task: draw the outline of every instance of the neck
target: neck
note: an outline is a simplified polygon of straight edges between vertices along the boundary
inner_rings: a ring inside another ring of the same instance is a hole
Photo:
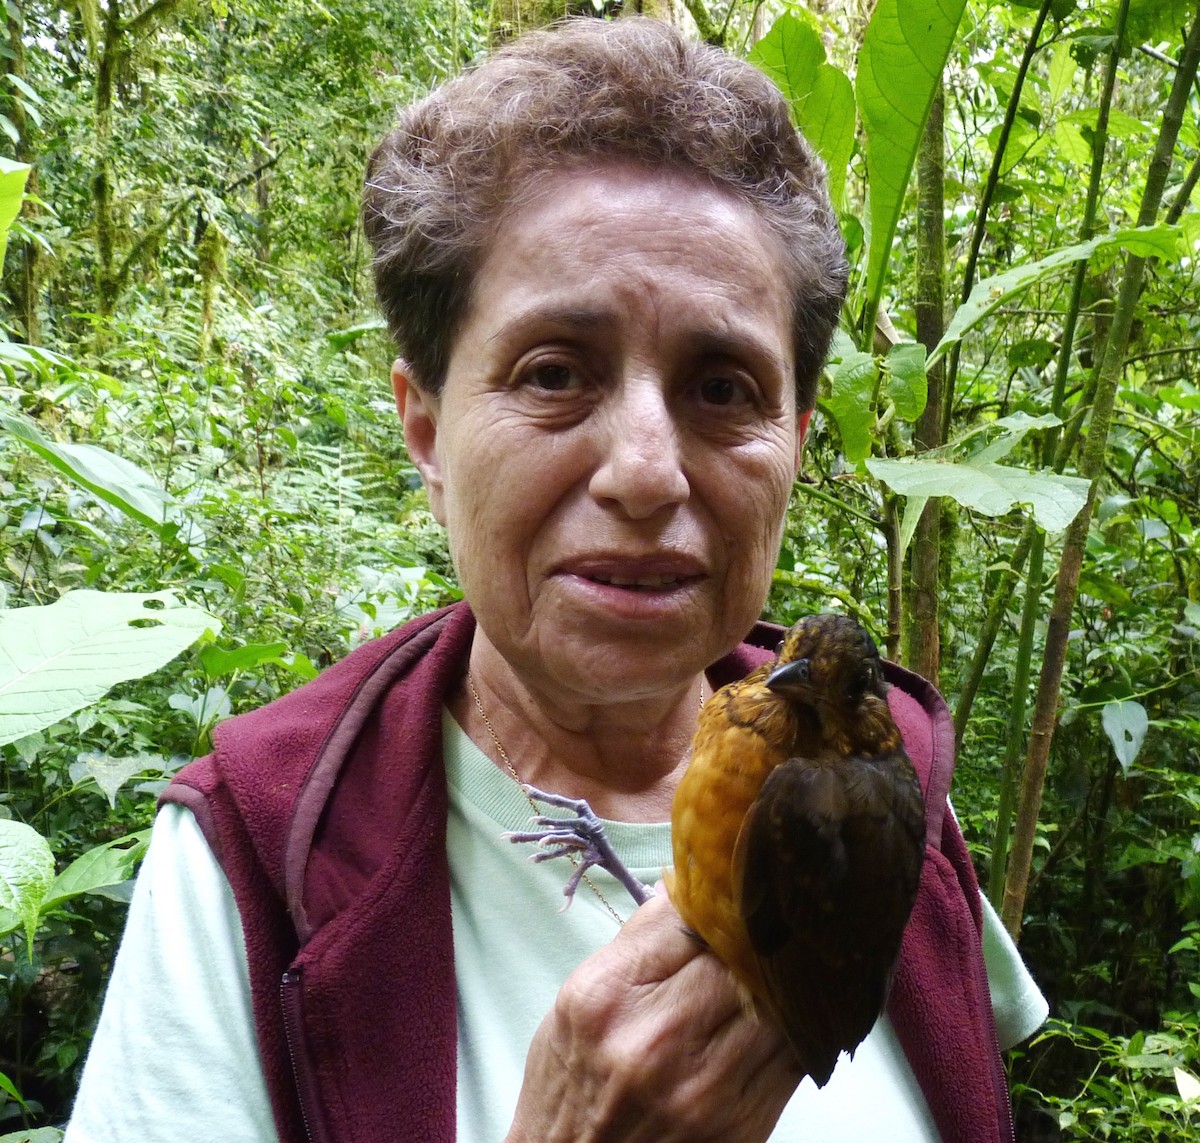
[[[600,817],[635,822],[660,821],[669,818],[674,788],[687,762],[699,707],[708,690],[702,674],[653,695],[606,703],[545,690],[529,683],[510,666],[477,630],[468,666],[480,706],[465,679],[450,701],[451,711],[473,741],[507,773],[497,740],[521,781],[564,796],[586,799]]]

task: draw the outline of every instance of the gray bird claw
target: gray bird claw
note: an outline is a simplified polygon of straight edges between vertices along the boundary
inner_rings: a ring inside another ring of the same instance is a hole
[[[539,862],[570,855],[574,858],[574,868],[563,890],[569,906],[580,883],[589,868],[596,867],[604,868],[625,886],[639,905],[651,896],[648,888],[633,876],[617,856],[608,839],[601,820],[585,801],[546,792],[522,783],[522,789],[531,800],[570,811],[574,816],[566,818],[537,815],[532,820],[540,829],[506,833],[502,835],[515,844],[536,844],[539,851],[531,855],[531,860]]]

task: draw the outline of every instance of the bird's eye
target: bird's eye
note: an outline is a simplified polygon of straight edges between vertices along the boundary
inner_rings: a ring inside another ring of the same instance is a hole
[[[778,643],[775,649],[775,653],[777,657],[782,654],[785,644],[785,640],[781,639]]]
[[[875,680],[874,665],[868,661],[863,667],[851,680],[847,689],[847,698],[850,704],[856,705],[862,701],[867,691],[875,689]]]

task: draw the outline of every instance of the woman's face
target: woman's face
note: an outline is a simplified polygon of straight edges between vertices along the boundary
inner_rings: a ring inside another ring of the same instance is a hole
[[[550,177],[535,198],[503,220],[475,281],[471,304],[453,349],[442,394],[434,399],[411,385],[401,362],[393,378],[410,453],[423,476],[435,516],[447,527],[455,567],[484,634],[527,685],[587,702],[635,701],[676,689],[734,646],[758,617],[767,593],[798,456],[789,293],[778,243],[751,209],[725,192],[681,175],[618,165]]]

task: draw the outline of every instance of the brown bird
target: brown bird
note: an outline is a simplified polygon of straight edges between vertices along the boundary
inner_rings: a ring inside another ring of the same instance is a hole
[[[775,1022],[784,1032],[803,1071],[823,1087],[843,1050],[853,1054],[883,1009],[920,878],[924,847],[924,807],[921,788],[889,710],[878,651],[867,632],[849,617],[821,615],[801,619],[778,646],[776,659],[717,692],[702,709],[688,767],[677,788],[672,809],[673,871],[666,876],[671,899],[689,929],[728,966],[749,1007]],[[538,817],[539,830],[508,835],[512,841],[540,843],[535,861],[572,853],[579,859],[565,891],[569,900],[585,869],[600,864],[620,879],[640,903],[649,893],[619,862],[588,804],[525,787],[532,798],[573,811],[574,818]]]
[[[919,782],[888,708],[878,652],[868,633],[849,617],[821,615],[800,619],[780,644],[776,659],[716,693],[701,713],[690,764],[676,791],[673,808],[674,873],[668,880],[671,898],[684,921],[727,966],[756,1009],[782,1027],[803,1070],[821,1087],[827,1082],[842,1051],[852,1052],[870,1031],[885,1004],[906,924],[916,897],[924,851],[924,804]]]

